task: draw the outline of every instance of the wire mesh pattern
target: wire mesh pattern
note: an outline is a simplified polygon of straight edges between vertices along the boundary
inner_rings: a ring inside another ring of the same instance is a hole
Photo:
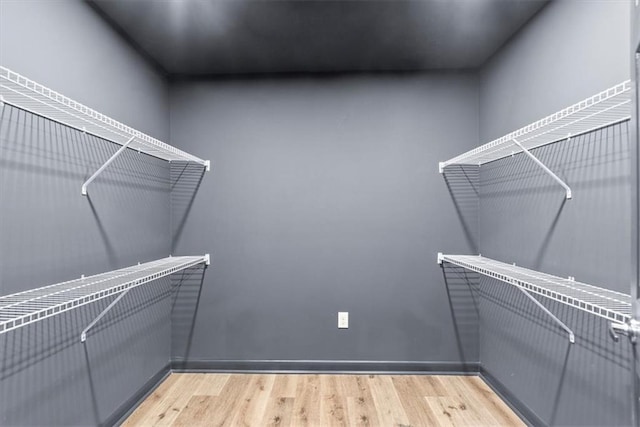
[[[0,297],[0,334],[4,333],[111,296],[139,286],[146,283],[207,261],[207,256],[183,256],[179,257],[170,257],[109,272],[34,289]]]
[[[521,288],[536,294],[578,309],[615,322],[624,322],[631,319],[631,296],[629,295],[587,284],[508,264],[480,256],[458,255],[442,255],[441,260],[451,263]]]
[[[119,122],[44,86],[6,68],[0,66],[0,101],[51,120],[121,145],[125,144],[131,137],[135,137],[129,147],[133,149],[167,161],[180,160],[193,162],[206,166],[206,161],[176,148]]]
[[[440,164],[441,169],[451,164],[465,164],[480,165],[522,152],[521,148],[512,141],[517,140],[522,146],[528,150],[583,134],[630,119],[631,111],[631,81],[625,81],[593,96],[490,142]]]

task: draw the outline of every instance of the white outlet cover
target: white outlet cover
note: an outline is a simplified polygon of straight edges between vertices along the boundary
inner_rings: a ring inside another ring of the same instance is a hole
[[[349,313],[347,312],[338,312],[338,328],[341,329],[347,329],[349,326]]]

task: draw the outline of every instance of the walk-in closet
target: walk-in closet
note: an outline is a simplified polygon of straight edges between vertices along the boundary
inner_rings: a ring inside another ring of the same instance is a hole
[[[636,0],[158,0],[0,0],[0,426],[525,426],[640,426],[639,171],[637,79],[640,60],[640,7]]]

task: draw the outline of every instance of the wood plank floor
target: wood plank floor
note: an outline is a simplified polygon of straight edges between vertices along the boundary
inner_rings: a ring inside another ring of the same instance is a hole
[[[179,374],[173,373],[132,413],[123,426],[354,426],[521,426],[525,425],[511,410],[478,376],[396,375],[260,374]]]

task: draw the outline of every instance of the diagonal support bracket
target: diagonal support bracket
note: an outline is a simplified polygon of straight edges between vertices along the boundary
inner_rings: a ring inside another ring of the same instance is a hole
[[[84,182],[81,189],[82,195],[87,196],[87,188],[90,183],[95,180],[97,176],[105,170],[124,150],[132,143],[136,136],[132,136],[128,141],[102,165],[86,182]]]
[[[84,343],[86,342],[87,332],[101,320],[106,314],[109,311],[128,293],[130,289],[128,289],[122,293],[115,299],[95,318],[81,333],[81,342]]]
[[[566,192],[566,198],[571,200],[572,196],[572,192],[570,187],[543,163],[536,157],[526,148],[519,142],[514,138],[511,140],[530,158],[548,174],[564,188]]]
[[[531,295],[524,289],[519,286],[515,286],[518,289],[548,315],[563,329],[568,333],[570,343],[575,343],[575,336],[573,331],[569,328],[559,319],[552,313],[541,303]]]

